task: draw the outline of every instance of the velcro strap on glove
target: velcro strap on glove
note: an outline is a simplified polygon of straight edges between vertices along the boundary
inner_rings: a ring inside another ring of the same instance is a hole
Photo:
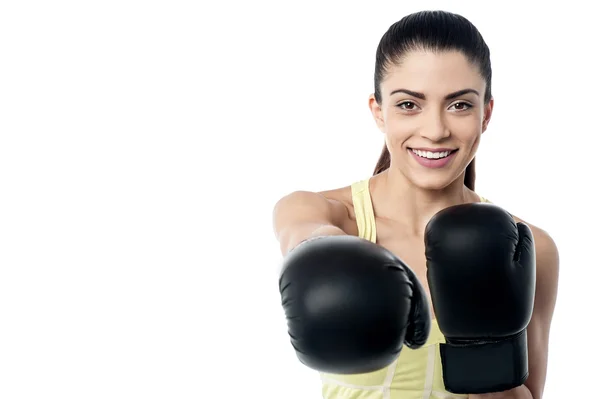
[[[506,339],[495,342],[471,342],[457,343],[450,340],[446,343],[440,343],[440,349],[443,378],[446,390],[453,393],[464,394],[474,394],[499,392],[511,389],[521,385],[525,382],[528,376],[527,335],[525,329],[521,333]]]

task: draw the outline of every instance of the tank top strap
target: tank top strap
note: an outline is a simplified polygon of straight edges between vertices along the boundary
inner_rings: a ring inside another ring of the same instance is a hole
[[[490,203],[492,202],[482,196],[478,194],[479,198],[480,198],[480,202],[485,203]]]
[[[376,226],[374,212],[369,187],[370,178],[355,182],[351,186],[353,206],[358,228],[359,237],[366,239],[374,243],[376,242]]]
[[[359,237],[369,240],[375,243],[376,241],[376,225],[374,211],[369,187],[370,177],[353,183],[351,186],[352,199],[358,230]],[[481,203],[493,203],[486,198],[478,194]]]

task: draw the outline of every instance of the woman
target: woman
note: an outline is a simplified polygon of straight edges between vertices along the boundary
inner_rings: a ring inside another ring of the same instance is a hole
[[[294,192],[279,200],[274,211],[274,225],[283,255],[312,236],[351,235],[367,239],[391,251],[409,265],[425,288],[428,299],[424,237],[425,226],[435,213],[450,206],[488,201],[476,193],[474,159],[482,136],[490,122],[494,103],[491,92],[491,67],[488,47],[476,28],[462,16],[443,11],[424,11],[409,15],[391,26],[381,39],[376,55],[374,92],[369,99],[369,106],[376,124],[385,137],[385,145],[372,177],[354,182],[348,186],[321,192]],[[534,237],[536,256],[536,280],[533,313],[527,329],[527,344],[529,374],[524,384],[504,392],[481,394],[458,395],[445,391],[438,345],[444,341],[432,310],[431,332],[427,344],[416,350],[403,350],[397,361],[386,368],[365,374],[338,375],[322,373],[324,398],[367,398],[542,398],[546,376],[549,332],[556,298],[558,275],[558,251],[551,237],[540,228],[527,223]]]

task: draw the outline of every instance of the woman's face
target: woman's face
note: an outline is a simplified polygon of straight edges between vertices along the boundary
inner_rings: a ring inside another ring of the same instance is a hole
[[[443,189],[461,176],[477,151],[481,135],[486,129],[493,109],[493,100],[485,105],[484,100],[486,84],[477,67],[473,65],[459,52],[434,53],[430,52],[412,52],[405,57],[401,64],[390,68],[381,84],[381,105],[371,96],[369,102],[377,125],[384,134],[391,157],[391,168],[398,170],[417,186],[426,189]]]

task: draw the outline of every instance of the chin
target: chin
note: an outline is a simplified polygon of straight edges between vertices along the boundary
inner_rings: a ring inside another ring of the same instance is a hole
[[[440,181],[428,179],[428,180],[413,181],[413,184],[418,188],[423,190],[434,191],[440,191],[445,189],[454,182],[452,181]]]
[[[462,174],[466,168],[465,159],[455,157],[450,163],[444,166],[433,167],[427,168],[421,165],[414,165],[409,161],[404,165],[402,172],[409,182],[416,188],[423,190],[438,191],[445,190],[454,185],[461,186],[465,183],[461,178]]]
[[[407,176],[412,185],[422,190],[439,191],[446,189],[453,184],[457,183],[458,176],[451,175],[446,173],[441,174],[437,176],[433,176],[428,173],[424,174],[420,176],[411,175]]]

